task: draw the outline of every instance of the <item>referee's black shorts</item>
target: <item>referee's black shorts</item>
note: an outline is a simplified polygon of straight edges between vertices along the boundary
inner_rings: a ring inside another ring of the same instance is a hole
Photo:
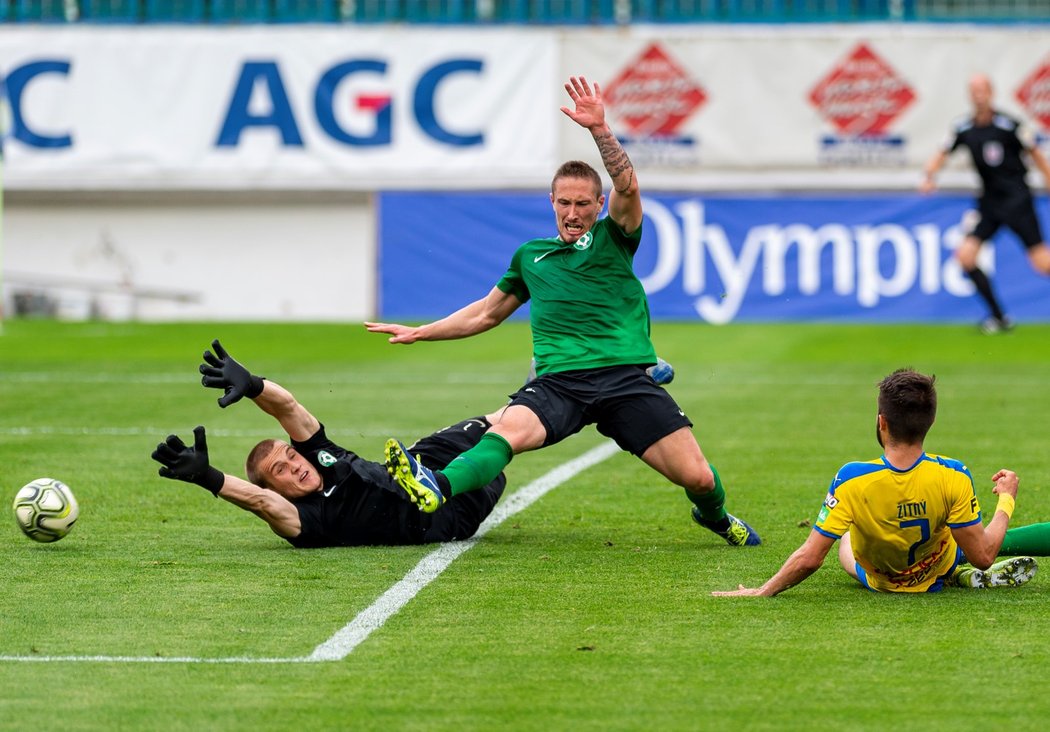
[[[1028,196],[1003,199],[984,197],[978,203],[980,218],[971,234],[983,242],[991,239],[1001,226],[1005,226],[1013,231],[1022,242],[1027,250],[1031,249],[1044,241],[1032,198]]]
[[[639,456],[660,439],[684,427],[691,427],[692,423],[671,396],[646,373],[644,366],[614,366],[545,374],[526,384],[511,397],[511,405],[524,405],[535,413],[546,429],[545,446],[554,444],[578,432],[587,424],[595,424],[600,433],[615,440],[621,449]]]

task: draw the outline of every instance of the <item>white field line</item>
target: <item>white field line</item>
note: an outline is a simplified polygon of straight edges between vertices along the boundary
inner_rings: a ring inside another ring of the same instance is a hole
[[[142,374],[66,372],[56,371],[52,372],[0,372],[0,384],[44,384],[59,383],[63,384],[166,385],[200,385],[200,378],[191,372]],[[289,386],[338,384],[347,386],[381,384],[418,384],[418,374],[407,372],[347,372],[338,373],[301,374]],[[523,381],[528,372],[527,363],[520,373],[492,371],[483,374],[475,373],[460,373],[428,374],[428,382],[453,385],[494,384],[505,383],[512,386],[518,378]]]
[[[225,658],[85,655],[57,656],[34,656],[0,655],[0,662],[90,662],[113,663],[268,664],[332,661],[342,660],[443,572],[454,560],[474,546],[480,538],[507,519],[523,510],[555,488],[587,469],[607,459],[620,451],[614,442],[608,441],[561,465],[515,492],[500,503],[469,540],[442,544],[422,558],[411,571],[330,638],[316,647],[310,655],[302,657],[278,658],[229,657]]]
[[[466,541],[444,544],[423,558],[416,567],[337,633],[314,649],[308,660],[339,660],[346,657],[375,630],[381,626],[432,581],[438,577],[456,558],[474,546],[488,531],[529,506],[544,495],[584,470],[603,461],[620,450],[615,443],[609,441],[558,467],[511,495],[506,502],[500,504],[480,526],[475,536]]]
[[[47,425],[29,426],[0,426],[0,436],[22,437],[41,436],[127,437],[150,436],[161,440],[167,435],[173,432],[184,436],[192,432],[191,422],[181,427],[164,426],[118,427],[84,427]],[[208,437],[254,438],[283,437],[282,429],[278,426],[271,429],[229,429],[208,427],[207,433]],[[325,428],[330,437],[348,436],[353,437],[383,437],[396,433],[396,427],[387,427],[379,426],[367,430],[353,429]]]
[[[106,437],[111,436],[122,437],[151,435],[162,439],[172,431],[172,427],[76,427],[54,426],[15,426],[11,427],[0,427],[0,436],[32,436],[37,435]],[[280,434],[280,428],[268,430],[240,430],[208,429],[208,436],[235,437],[270,437]],[[185,430],[192,431],[192,427]]]
[[[213,664],[234,664],[239,663],[262,664],[302,663],[309,660],[303,657],[289,658],[267,658],[239,657],[217,658],[188,657],[122,656],[91,655],[75,656],[32,656],[0,655],[0,662],[86,662],[109,663],[168,663]]]
[[[686,387],[683,378],[676,382],[671,391],[687,388],[791,386],[831,386],[848,388],[871,385],[870,373],[804,374],[750,373],[730,364],[719,374],[708,374]],[[193,374],[171,373],[139,374],[64,372],[0,372],[0,385],[36,384],[125,385],[174,385],[199,386],[200,382]],[[357,373],[348,371],[343,373],[302,374],[285,385],[297,390],[301,387],[338,385],[347,387],[381,385],[418,384],[419,378],[415,372],[373,372]],[[511,391],[524,380],[526,369],[520,373],[511,371],[468,372],[428,375],[429,382],[451,386],[470,386],[480,384],[505,384]],[[1042,386],[1046,381],[1036,375],[1000,374],[998,382],[1016,386]],[[988,382],[985,375],[959,375],[952,378],[953,386],[985,388]]]

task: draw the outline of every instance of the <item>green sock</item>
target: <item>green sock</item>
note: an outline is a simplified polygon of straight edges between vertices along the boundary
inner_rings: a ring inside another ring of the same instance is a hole
[[[998,556],[1050,556],[1050,522],[1044,522],[1008,529],[1001,548]]]
[[[704,494],[696,494],[686,491],[686,495],[697,508],[701,517],[706,523],[713,524],[725,521],[727,514],[724,506],[726,497],[723,485],[718,471],[714,466],[710,465],[714,478],[715,485],[713,490]]]
[[[458,456],[441,471],[449,483],[451,496],[465,492],[482,488],[496,478],[499,474],[512,460],[513,452],[508,442],[502,436],[488,431],[475,446]]]

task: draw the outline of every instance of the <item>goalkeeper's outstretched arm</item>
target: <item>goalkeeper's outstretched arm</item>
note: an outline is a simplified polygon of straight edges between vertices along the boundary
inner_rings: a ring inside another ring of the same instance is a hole
[[[194,484],[202,487],[214,495],[254,514],[266,522],[277,535],[292,539],[301,532],[301,524],[297,508],[288,500],[274,491],[264,489],[235,476],[220,471],[210,464],[205,428],[199,425],[194,430],[194,441],[192,446],[186,445],[178,435],[171,434],[153,450],[151,457],[162,465],[158,472],[162,477]]]
[[[252,399],[260,409],[274,417],[292,440],[303,441],[313,436],[320,427],[319,421],[302,406],[286,388],[252,373],[228,354],[218,339],[212,341],[212,350],[206,350],[203,355],[203,362],[199,368],[204,386],[223,390],[224,394],[217,402],[223,409],[245,397]]]

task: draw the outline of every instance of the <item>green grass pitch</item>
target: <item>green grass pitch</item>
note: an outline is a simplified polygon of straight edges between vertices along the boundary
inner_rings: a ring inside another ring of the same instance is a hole
[[[221,411],[196,375],[201,353],[215,336],[246,366],[287,386],[324,422],[336,442],[376,459],[386,436],[409,438],[500,405],[528,371],[528,327],[516,322],[466,341],[394,347],[357,325],[181,324],[153,325],[11,321],[0,336],[0,484],[7,506],[21,484],[45,475],[67,481],[80,501],[81,519],[67,539],[40,546],[22,536],[9,513],[0,529],[0,730],[580,730],[1043,729],[1050,710],[1046,681],[1050,660],[1050,559],[1032,583],[1017,589],[907,597],[874,595],[855,587],[833,560],[802,585],[774,599],[715,599],[709,592],[764,581],[803,540],[835,470],[847,460],[874,458],[875,383],[895,367],[910,366],[938,375],[941,410],[926,447],[968,463],[985,509],[995,506],[989,477],[1002,466],[1022,476],[1015,525],[1049,520],[1050,326],[1024,325],[1007,336],[983,337],[970,326],[654,325],[656,347],[678,370],[670,391],[694,421],[699,442],[725,478],[730,510],[752,522],[765,541],[758,549],[733,549],[691,523],[686,497],[634,458],[620,453],[568,481],[493,530],[341,661],[260,663],[309,655],[415,566],[433,547],[293,550],[255,518],[193,486],[160,479],[148,454],[164,435],[207,425],[213,464],[240,473],[246,451],[262,437],[281,435],[273,421],[247,402]],[[592,428],[555,447],[517,457],[508,469],[512,492],[604,441]],[[107,656],[107,661],[24,661],[57,656]]]

